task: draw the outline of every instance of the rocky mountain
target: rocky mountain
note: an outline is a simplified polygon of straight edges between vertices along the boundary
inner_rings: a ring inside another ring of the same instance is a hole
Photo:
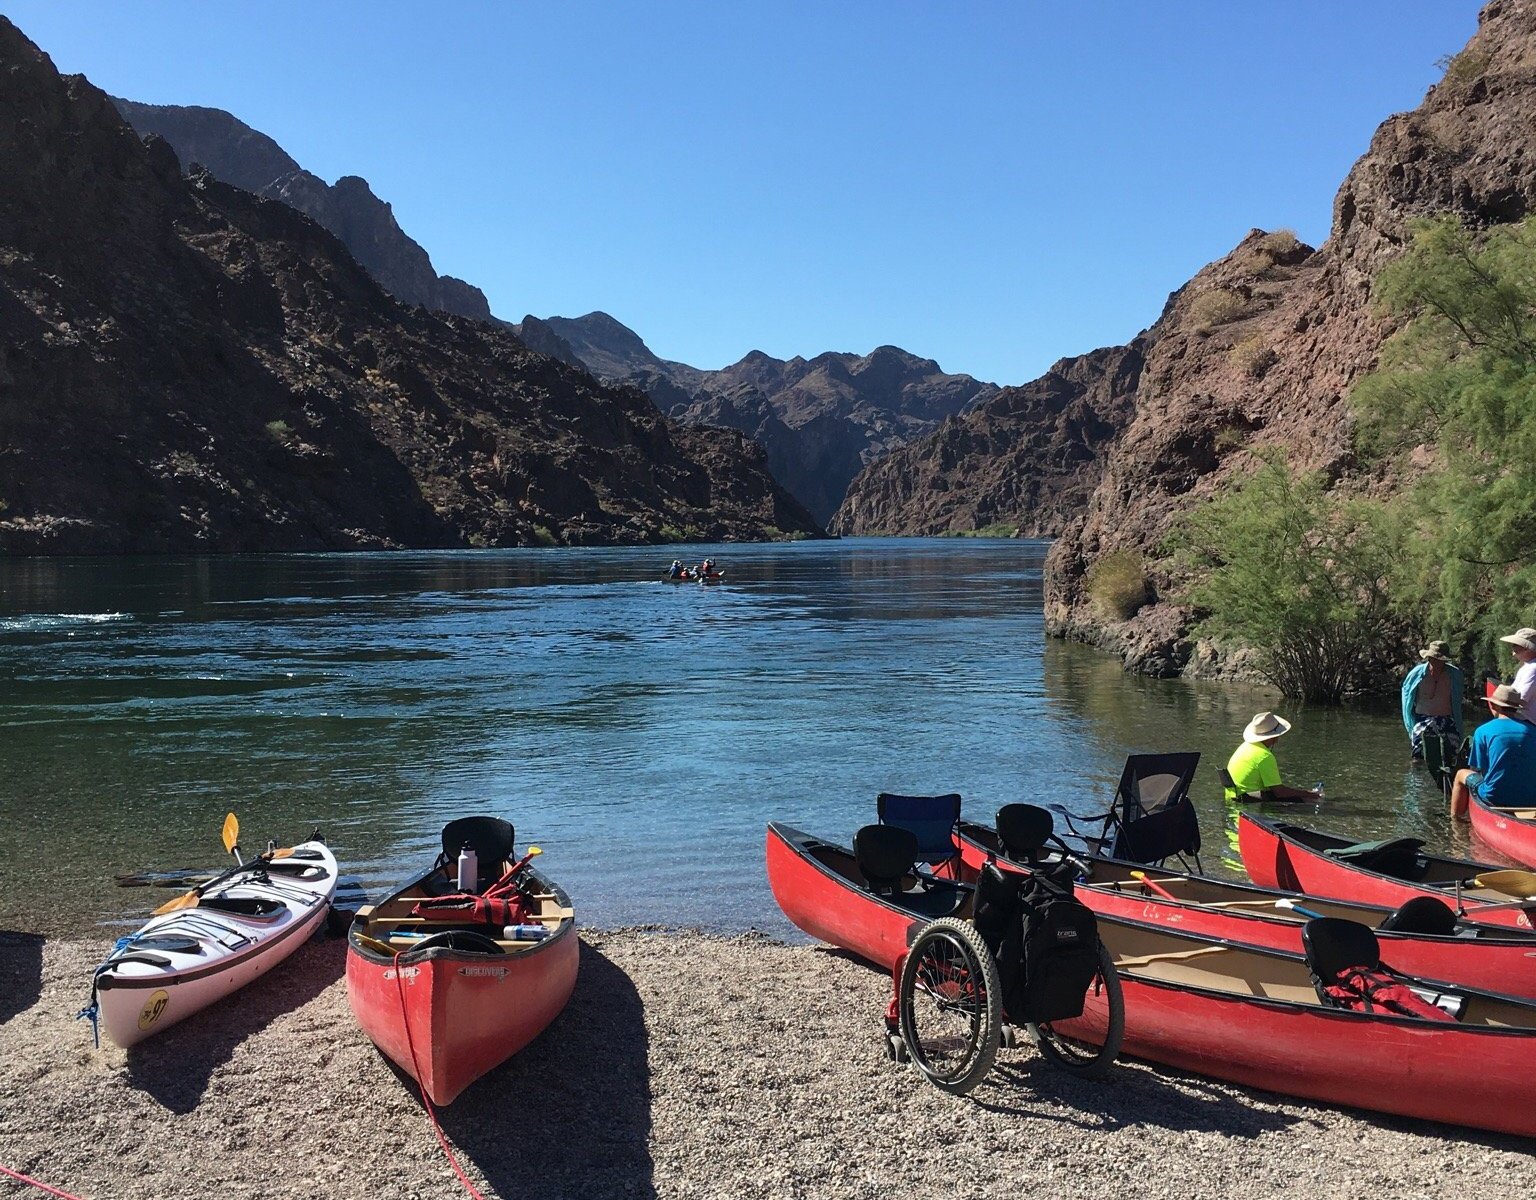
[[[641,386],[665,412],[688,424],[721,426],[742,431],[765,447],[772,472],[822,522],[832,517],[849,483],[865,465],[934,430],[941,421],[987,400],[998,388],[965,375],[945,374],[936,363],[892,346],[882,346],[867,355],[833,353],[779,360],[756,350],[722,370],[704,370],[657,357],[638,335],[604,312],[577,318],[550,318],[545,322],[597,376]]]
[[[366,179],[345,175],[331,185],[301,167],[274,140],[222,110],[204,107],[143,104],[120,98],[112,98],[121,115],[142,135],[157,134],[173,148],[185,171],[201,165],[217,179],[266,198],[279,200],[307,214],[338,237],[388,292],[403,302],[484,321],[493,319],[481,289],[451,276],[438,276],[427,252],[397,225],[391,206],[374,195]]]
[[[1102,447],[1086,506],[1066,516],[1048,562],[1047,623],[1051,632],[1118,650],[1132,669],[1162,674],[1223,668],[1212,647],[1196,644],[1187,633],[1194,614],[1177,602],[1178,580],[1163,546],[1179,515],[1255,465],[1254,450],[1282,447],[1296,467],[1321,470],[1345,487],[1366,486],[1352,455],[1347,395],[1354,382],[1373,368],[1392,327],[1372,306],[1369,288],[1381,267],[1403,249],[1412,219],[1450,211],[1480,226],[1517,220],[1536,209],[1536,0],[1493,0],[1481,12],[1479,31],[1416,110],[1387,119],[1336,195],[1330,238],[1315,252],[1284,233],[1255,232],[1173,294],[1159,319],[1124,352],[1097,352],[1118,371],[1140,368],[1117,384],[1085,377],[1085,389],[1121,394],[1130,416]],[[959,436],[986,411],[982,409],[905,452],[908,475],[927,486],[901,488],[878,467],[855,482],[833,528],[856,531],[875,523],[898,532],[930,528],[941,513],[992,515],[997,475],[1034,433],[1027,425],[993,443]],[[1092,588],[1094,567],[1112,555],[1144,572],[1145,602],[1129,620],[1105,609]]]
[[[65,77],[12,25],[0,17],[0,304],[0,552],[95,553],[650,542],[679,538],[755,538],[819,532],[813,518],[767,475],[760,449],[733,432],[682,427],[666,419],[639,389],[601,386],[586,372],[531,350],[504,328],[403,304],[386,293],[336,236],[289,205],[259,198],[202,170],[184,178],[171,145],[157,135],[141,140],[104,95],[81,76]]]

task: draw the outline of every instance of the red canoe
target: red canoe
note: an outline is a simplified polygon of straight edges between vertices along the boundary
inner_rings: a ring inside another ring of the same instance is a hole
[[[1472,990],[1435,988],[1459,1014],[1454,1022],[1323,1006],[1317,995],[1304,958],[1101,917],[1098,932],[1116,959],[1123,989],[1126,1019],[1123,1051],[1181,1069],[1287,1095],[1528,1136],[1536,1136],[1536,1106],[1518,1100],[1536,1074],[1536,1004]]]
[[[1109,859],[1083,857],[1090,874],[1075,883],[1076,896],[1097,913],[1129,921],[1167,926],[1193,934],[1293,953],[1302,952],[1301,928],[1311,916],[1343,917],[1376,930],[1384,960],[1401,973],[1517,996],[1536,997],[1536,934],[1458,921],[1456,931],[1443,935],[1378,930],[1378,926],[1396,910],[1389,907],[1319,898]],[[1005,870],[1028,872],[1028,866],[1005,857],[995,829],[962,820],[953,835],[961,857],[961,877],[972,880],[989,859]],[[1291,900],[1302,908],[1279,907],[1279,900]]]
[[[1490,807],[1474,793],[1470,793],[1469,810],[1470,821],[1474,834],[1489,847],[1515,861],[1536,867],[1536,807],[1513,809],[1499,809]]]
[[[1376,870],[1338,856],[1355,845],[1348,839],[1244,812],[1239,814],[1239,851],[1249,875],[1258,885],[1395,907],[1418,895],[1436,895],[1455,908],[1459,899],[1468,920],[1478,923],[1532,929],[1531,913],[1536,910],[1536,899],[1523,907],[1505,907],[1513,901],[1509,893],[1491,888],[1467,886],[1476,876],[1504,870],[1501,866],[1422,853],[1415,839],[1403,839],[1393,856],[1401,861],[1379,863]]]
[[[420,1083],[434,1104],[448,1105],[471,1083],[515,1054],[544,1030],[565,1007],[577,975],[579,947],[573,912],[566,894],[547,879],[525,868],[527,895],[537,911],[529,923],[541,924],[549,931],[542,940],[508,940],[492,927],[461,941],[473,944],[460,949],[445,944],[418,948],[408,934],[444,929],[443,923],[407,915],[418,900],[442,890],[450,867],[438,867],[371,908],[361,909],[348,937],[347,982],[349,1001],[362,1028],[385,1055]]]
[[[945,916],[970,916],[971,887],[945,880],[920,881],[915,873],[905,880],[900,901],[868,892],[852,852],[776,821],[767,826],[766,862],[769,884],[779,906],[795,926],[816,938],[851,951],[880,966],[891,970],[907,949],[912,935],[930,920]]]

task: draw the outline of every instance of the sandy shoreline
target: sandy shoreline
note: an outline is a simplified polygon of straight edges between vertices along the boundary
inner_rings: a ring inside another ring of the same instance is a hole
[[[1294,1102],[1136,1063],[1122,1064],[1104,1084],[1086,1084],[1049,1070],[1028,1047],[1003,1052],[997,1069],[969,1100],[949,1097],[884,1059],[877,1036],[889,979],[838,952],[766,939],[648,931],[585,932],[580,979],[569,1009],[537,1042],[442,1113],[443,1125],[472,1181],[489,1197],[901,1196],[1097,1196],[1506,1196],[1536,1186],[1536,1142]],[[462,1194],[409,1082],[392,1070],[352,1022],[343,984],[343,942],[317,941],[246,991],[134,1050],[91,1049],[88,1025],[74,1020],[105,945],[0,933],[0,1163],[83,1197],[450,1197]],[[0,1179],[0,1196],[46,1194]],[[1490,1095],[1489,1104],[1529,1101]]]

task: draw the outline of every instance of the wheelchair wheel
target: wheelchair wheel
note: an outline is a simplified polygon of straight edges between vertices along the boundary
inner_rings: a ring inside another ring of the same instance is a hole
[[[898,985],[899,1032],[915,1065],[933,1084],[950,1093],[965,1094],[975,1087],[993,1066],[1001,1040],[1002,1014],[1001,991],[995,962],[974,926],[960,919],[942,918],[922,927],[911,944]]]
[[[1113,958],[1101,941],[1098,947],[1100,967],[1090,987],[1082,1016],[1064,1022],[1028,1024],[1028,1031],[1044,1057],[1060,1068],[1082,1078],[1094,1079],[1104,1075],[1118,1056],[1124,1035],[1123,993]]]

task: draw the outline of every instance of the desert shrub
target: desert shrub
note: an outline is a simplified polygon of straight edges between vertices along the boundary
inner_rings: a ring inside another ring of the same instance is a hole
[[[1460,86],[1472,83],[1484,74],[1489,64],[1489,55],[1482,51],[1474,51],[1468,48],[1454,55],[1445,55],[1436,61],[1436,65],[1444,69],[1444,81]]]
[[[1294,253],[1301,244],[1295,233],[1288,229],[1278,229],[1264,236],[1257,244],[1257,249],[1275,259],[1281,258]]]
[[[1237,343],[1229,353],[1229,359],[1237,369],[1250,378],[1259,379],[1278,361],[1278,354],[1262,337],[1254,336]]]
[[[1240,295],[1228,289],[1213,289],[1196,296],[1189,309],[1190,320],[1197,331],[1202,332],[1237,319],[1247,310],[1247,303]]]
[[[1087,578],[1087,589],[1091,601],[1102,617],[1112,620],[1125,620],[1130,618],[1147,602],[1148,592],[1143,560],[1140,554],[1127,550],[1110,551],[1098,559],[1090,569]]]
[[[1207,614],[1197,627],[1199,634],[1253,649],[1259,670],[1289,698],[1334,703],[1359,686],[1373,664],[1390,660],[1400,647],[1405,629],[1391,602],[1391,580],[1403,551],[1403,529],[1383,506],[1342,499],[1327,490],[1320,475],[1295,475],[1280,455],[1270,455],[1259,470],[1217,498],[1186,513],[1170,541],[1190,579],[1185,599]]]
[[[267,434],[277,442],[286,444],[292,436],[293,430],[285,420],[274,420],[266,423],[265,427]]]

